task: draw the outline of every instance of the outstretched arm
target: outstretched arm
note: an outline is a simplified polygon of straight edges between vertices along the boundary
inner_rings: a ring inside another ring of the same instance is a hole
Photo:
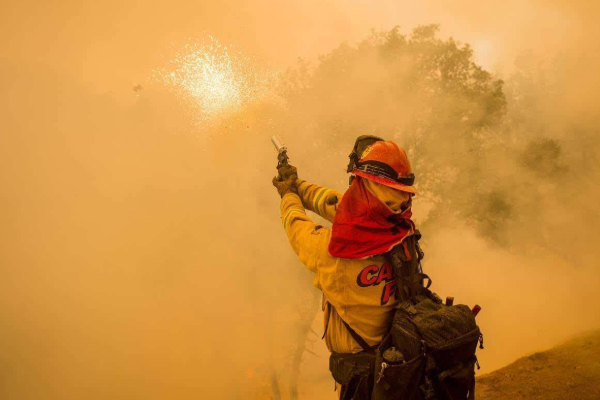
[[[313,184],[301,179],[297,180],[298,193],[303,207],[319,215],[329,221],[333,223],[337,207],[337,202],[341,201],[342,193],[328,188]],[[338,199],[334,202],[334,195]]]
[[[327,245],[327,240],[326,235],[321,234],[322,227],[314,223],[305,213],[305,209],[299,196],[294,193],[286,193],[281,200],[281,216],[283,225],[291,245],[294,251],[299,257],[302,262],[313,272],[317,273],[317,255],[322,247]]]
[[[325,212],[325,195],[328,189],[308,184],[303,184],[303,181],[298,180],[296,168],[290,165],[278,169],[278,176],[274,178],[272,182],[281,196],[281,216],[283,225],[293,250],[310,270],[317,273],[318,256],[320,250],[327,249],[328,243],[327,235],[322,234],[326,229],[314,223],[306,214],[305,208]],[[301,185],[307,201],[306,208],[299,196],[300,189]],[[332,221],[335,213],[335,208],[333,212],[329,211],[329,215]],[[317,286],[318,275],[314,279]],[[325,216],[325,213],[319,215]]]

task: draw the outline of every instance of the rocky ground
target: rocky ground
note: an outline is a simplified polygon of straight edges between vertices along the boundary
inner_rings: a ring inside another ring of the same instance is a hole
[[[477,400],[528,400],[533,399],[556,400],[600,400],[600,330],[581,335],[566,343],[550,350],[533,354],[522,358],[503,368],[478,378],[477,395]]]

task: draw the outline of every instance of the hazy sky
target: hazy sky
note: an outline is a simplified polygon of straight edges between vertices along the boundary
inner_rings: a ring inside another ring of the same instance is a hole
[[[211,1],[109,1],[99,2],[62,1],[58,2],[3,2],[0,6],[0,57],[11,63],[38,63],[68,74],[93,86],[98,90],[130,93],[131,83],[145,80],[153,68],[166,61],[164,57],[169,55],[170,43],[186,42],[186,38],[212,34],[225,44],[235,43],[278,68],[287,66],[300,56],[310,58],[329,51],[343,41],[355,42],[365,37],[371,29],[389,29],[398,24],[406,31],[419,24],[442,23],[442,34],[473,44],[479,60],[485,67],[505,69],[519,52],[530,49],[553,52],[568,40],[583,33],[582,22],[588,14],[583,4],[533,1],[510,0],[499,2],[464,0],[453,1],[427,0],[422,1],[394,0],[307,0],[303,1],[235,0]]]

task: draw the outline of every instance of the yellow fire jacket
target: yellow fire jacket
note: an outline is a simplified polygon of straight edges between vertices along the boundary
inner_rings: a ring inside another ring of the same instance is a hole
[[[281,212],[283,225],[293,249],[300,259],[315,275],[313,284],[325,294],[323,303],[326,345],[330,351],[341,353],[356,353],[363,350],[352,337],[343,323],[342,319],[348,324],[370,345],[376,345],[382,340],[392,315],[393,308],[397,305],[396,287],[391,268],[382,255],[360,260],[336,258],[329,255],[328,247],[331,236],[331,230],[316,224],[308,217],[305,210],[309,210],[332,222],[335,216],[336,206],[327,204],[327,199],[334,194],[341,200],[342,194],[333,190],[298,180],[299,186],[298,195],[291,193],[284,195],[281,202]]]

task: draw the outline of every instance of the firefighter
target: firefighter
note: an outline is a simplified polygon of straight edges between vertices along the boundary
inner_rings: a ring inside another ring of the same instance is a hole
[[[326,345],[333,356],[345,356],[352,365],[368,364],[351,378],[340,377],[341,372],[332,370],[341,399],[369,399],[373,380],[372,375],[362,373],[373,365],[371,354],[386,332],[398,301],[398,293],[391,266],[383,255],[416,231],[411,218],[411,202],[416,190],[413,186],[414,178],[406,152],[394,142],[364,136],[358,138],[351,156],[348,171],[352,175],[350,186],[344,194],[299,179],[294,166],[282,166],[273,182],[281,197],[281,215],[283,226],[293,249],[300,259],[315,275],[313,283],[323,294],[324,328]],[[307,214],[308,209],[333,223],[331,229],[315,224]]]

